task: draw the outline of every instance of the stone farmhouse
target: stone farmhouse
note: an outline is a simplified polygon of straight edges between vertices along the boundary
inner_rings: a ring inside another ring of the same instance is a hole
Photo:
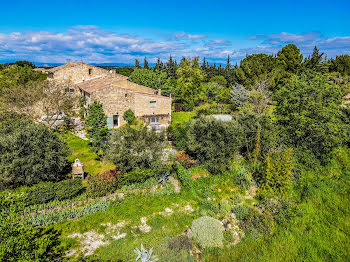
[[[154,89],[133,83],[127,80],[127,77],[116,73],[115,69],[110,71],[81,62],[70,62],[68,59],[67,64],[49,69],[44,71],[48,74],[48,78],[57,81],[66,81],[70,83],[69,88],[66,92],[84,97],[86,106],[96,100],[100,101],[103,105],[104,111],[107,117],[108,128],[117,128],[126,123],[123,117],[124,112],[131,108],[137,118],[149,123],[149,127],[155,130],[163,130],[171,123],[171,97],[162,96],[160,90],[156,91]]]

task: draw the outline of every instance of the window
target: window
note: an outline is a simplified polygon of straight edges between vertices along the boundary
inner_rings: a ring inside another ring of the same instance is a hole
[[[127,95],[129,94],[125,94],[125,97],[129,96]]]
[[[159,123],[159,118],[157,117],[150,117],[149,119],[149,123],[152,123],[150,124],[155,123]]]
[[[150,106],[151,107],[156,107],[156,101],[151,101],[149,102]]]
[[[69,88],[65,88],[65,93],[74,93],[75,91],[75,89],[74,88],[68,87]]]
[[[88,72],[89,72],[89,75],[92,75],[92,69],[90,68]]]

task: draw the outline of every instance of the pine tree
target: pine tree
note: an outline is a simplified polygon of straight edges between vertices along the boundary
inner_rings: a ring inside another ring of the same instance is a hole
[[[150,69],[149,64],[145,56],[144,61],[144,69]]]
[[[142,69],[141,68],[140,64],[137,58],[135,61],[135,66],[134,67],[138,69]]]
[[[232,68],[231,65],[230,60],[230,56],[228,56],[227,61],[225,68],[226,71],[228,71]]]
[[[317,47],[318,46],[315,46],[312,54],[310,58],[310,55],[305,61],[305,65],[307,68],[314,69],[318,71],[319,67],[320,63],[321,64],[324,53],[320,53]]]

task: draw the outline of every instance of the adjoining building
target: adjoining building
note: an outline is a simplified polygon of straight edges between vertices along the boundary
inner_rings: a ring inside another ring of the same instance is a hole
[[[107,117],[108,128],[117,128],[127,123],[123,118],[124,112],[131,108],[137,118],[149,123],[150,128],[154,130],[164,130],[171,122],[171,97],[162,96],[160,89],[157,91],[151,88],[133,83],[127,80],[127,77],[116,73],[114,69],[110,71],[81,62],[71,62],[68,60],[66,65],[64,65],[45,70],[48,75],[48,78],[57,81],[66,81],[72,84],[67,91],[75,95],[82,95],[85,99],[85,107],[96,100],[102,103],[104,111]]]

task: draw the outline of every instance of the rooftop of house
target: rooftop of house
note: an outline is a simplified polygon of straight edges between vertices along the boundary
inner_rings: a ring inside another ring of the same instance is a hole
[[[154,89],[144,86],[136,84],[127,80],[116,80],[112,78],[108,77],[98,77],[80,82],[73,84],[77,87],[89,94],[106,88],[113,87],[125,89],[137,93],[141,93],[149,95],[156,95]]]
[[[67,59],[67,64],[66,64],[48,69],[47,72],[49,72],[53,73],[62,69],[64,69],[74,67],[80,65],[87,65],[92,67],[96,67],[89,64],[82,62],[71,62],[68,60]]]

